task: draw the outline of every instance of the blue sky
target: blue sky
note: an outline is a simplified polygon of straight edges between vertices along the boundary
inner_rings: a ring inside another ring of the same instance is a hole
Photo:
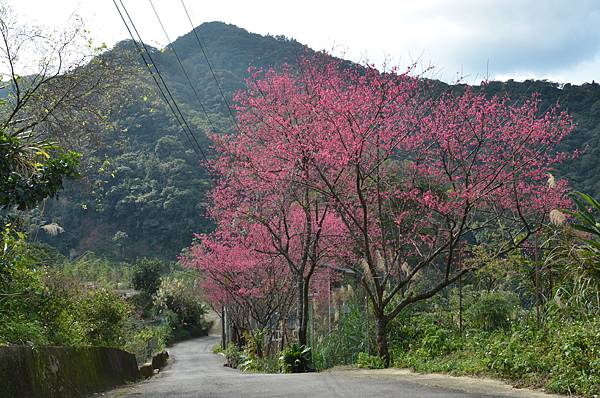
[[[217,20],[235,24],[252,32],[292,37],[316,49],[325,49],[355,61],[368,60],[380,66],[383,62],[404,66],[416,61],[425,66],[434,66],[432,76],[451,82],[461,76],[466,83],[477,83],[485,78],[522,80],[532,78],[574,83],[600,81],[600,0],[450,0],[390,1],[377,0],[347,1],[304,0],[300,1],[246,0],[185,0],[196,24]],[[7,0],[17,13],[31,21],[59,29],[66,24],[73,13],[79,14],[84,20],[96,42],[110,45],[128,37],[111,0]],[[156,46],[164,46],[166,42],[147,0],[124,0],[145,40]],[[172,39],[190,30],[179,0],[153,0]]]

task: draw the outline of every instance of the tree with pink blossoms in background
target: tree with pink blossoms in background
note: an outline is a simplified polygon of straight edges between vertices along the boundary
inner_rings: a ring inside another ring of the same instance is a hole
[[[312,113],[302,105],[305,98],[295,98],[293,102],[277,104],[271,112],[273,119],[266,116],[263,123],[253,120],[251,113],[244,111],[254,106],[245,102],[253,101],[260,96],[259,87],[252,88],[252,81],[248,81],[249,92],[240,93],[237,99],[240,104],[238,110],[240,130],[239,134],[213,137],[220,156],[212,165],[219,180],[212,192],[213,207],[211,214],[220,229],[242,235],[248,233],[249,228],[261,227],[266,235],[264,248],[255,248],[258,255],[273,257],[287,268],[294,280],[296,318],[299,344],[307,345],[309,298],[312,280],[318,273],[326,272],[348,245],[344,244],[346,237],[345,229],[341,220],[336,214],[328,198],[324,197],[303,182],[312,178],[314,170],[310,166],[310,148],[303,145],[313,133],[304,129],[302,121]],[[274,83],[272,88],[286,92],[290,81],[283,78]]]
[[[275,318],[286,319],[293,297],[293,280],[289,271],[280,258],[263,253],[269,242],[268,234],[262,226],[255,224],[250,226],[245,234],[236,234],[229,231],[218,231],[210,235],[198,235],[197,242],[183,259],[185,265],[199,270],[204,276],[202,287],[212,307],[219,313],[224,306],[228,306],[230,310],[229,318],[236,335],[234,340],[240,341],[242,331],[266,330]],[[238,316],[232,316],[235,310]]]

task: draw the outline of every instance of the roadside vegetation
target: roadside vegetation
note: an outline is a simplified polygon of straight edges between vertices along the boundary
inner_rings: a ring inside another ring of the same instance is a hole
[[[141,259],[133,264],[121,263],[97,257],[92,252],[73,260],[66,259],[54,249],[44,244],[26,243],[22,237],[8,238],[9,230],[5,230],[4,241],[8,246],[3,259],[3,270],[0,280],[0,345],[21,344],[35,346],[59,345],[64,346],[97,346],[121,348],[135,354],[139,362],[143,362],[155,353],[164,349],[166,345],[181,339],[206,335],[211,325],[205,319],[207,308],[195,287],[198,279],[197,273],[166,264],[159,260]]]

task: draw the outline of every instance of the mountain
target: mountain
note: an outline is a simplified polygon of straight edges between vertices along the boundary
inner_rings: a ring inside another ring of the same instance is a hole
[[[82,147],[85,160],[82,179],[68,184],[60,199],[49,201],[30,217],[34,228],[53,221],[65,228],[65,233],[53,237],[36,234],[42,239],[68,253],[77,255],[89,250],[120,258],[157,256],[171,259],[190,244],[194,232],[205,232],[212,228],[210,221],[203,217],[206,193],[212,184],[210,177],[159,96],[152,80],[142,66],[130,40],[118,44],[101,56],[118,59],[132,71],[124,77],[116,94],[102,100],[110,105],[107,125],[99,134],[99,144]],[[312,50],[294,40],[279,36],[261,36],[232,25],[211,21],[198,27],[197,32],[210,59],[212,72],[192,31],[163,49],[150,48],[151,54],[205,152],[210,152],[207,132],[232,132],[234,127],[213,76],[213,71],[229,103],[234,92],[242,88],[250,66],[262,67],[296,63],[299,58]],[[582,149],[580,157],[565,164],[556,174],[570,179],[574,188],[596,195],[600,194],[600,87],[597,83],[578,85],[561,85],[546,81],[492,82],[478,88],[490,94],[506,94],[517,100],[539,93],[543,110],[557,102],[574,116],[577,126],[576,132],[564,143],[564,150]],[[174,48],[194,85],[193,90],[181,70]],[[448,87],[444,83],[438,82],[439,87]]]

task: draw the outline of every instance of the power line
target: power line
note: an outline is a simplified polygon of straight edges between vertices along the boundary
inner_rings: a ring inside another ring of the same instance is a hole
[[[155,74],[150,67],[150,62],[146,58],[144,54],[144,50],[139,46],[122,13],[115,0],[112,0],[132,40],[142,59],[143,64],[144,64],[150,74],[158,89],[160,94],[169,107],[175,118],[179,124],[187,140],[189,145],[193,148],[197,155],[199,155],[198,151],[193,145],[188,134],[172,106],[170,102],[166,96],[162,87],[156,78]]]
[[[197,155],[207,160],[207,158],[199,143],[182,113],[151,55],[147,47],[143,41],[137,29],[122,0],[119,1],[127,17],[137,36],[141,46],[137,41],[117,3],[116,0],[112,0],[128,32],[141,56],[144,63],[156,85],[163,99],[167,104],[185,135],[190,145]],[[156,76],[157,74],[164,87],[164,91]],[[191,142],[190,136],[193,140],[195,145]],[[153,68],[155,72],[151,69]]]
[[[214,80],[217,86],[221,96],[228,110],[230,117],[231,121],[235,128],[239,132],[240,130],[230,105],[225,96],[221,86],[217,78],[212,65],[210,61],[200,38],[192,21],[191,17],[183,0],[181,0],[181,3],[191,27],[197,42],[207,63]]]
[[[196,99],[202,110],[205,116],[207,121],[213,130],[216,130],[210,118],[208,113],[201,100],[199,95],[186,70],[181,59],[178,54],[175,48],[174,43],[170,38],[154,5],[153,1],[149,0],[149,2],[165,36],[170,44],[174,54],[181,69],[187,81],[192,89]]]
[[[153,59],[151,54],[138,31],[122,0],[119,1],[133,28],[150,61],[153,68],[156,72],[175,108],[180,117],[184,124],[187,128],[188,132],[192,138],[201,154],[204,159],[207,160],[207,158],[192,130],[189,124],[180,109],[180,108],[171,92],[158,67],[157,63]]]

